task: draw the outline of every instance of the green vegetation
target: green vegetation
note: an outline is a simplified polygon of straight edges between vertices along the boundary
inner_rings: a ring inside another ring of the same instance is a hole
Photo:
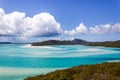
[[[39,75],[34,77],[29,77],[23,80],[120,80],[120,62],[116,62],[108,63],[106,61],[106,63],[91,65],[83,65],[67,69],[61,70],[57,70],[53,72],[43,75]]]
[[[69,40],[62,40],[64,41],[56,40],[51,40],[40,42],[38,42],[32,43],[32,46],[38,46],[51,45],[82,45],[95,46],[99,46],[112,47],[116,47],[120,48],[120,40],[116,41],[112,41],[100,42],[90,42],[79,39],[75,39],[71,41]]]
[[[54,72],[49,73],[44,75],[39,75],[34,77],[30,77],[23,80],[120,80],[120,62],[114,62],[112,63],[105,63],[93,65],[83,65],[76,67],[71,68],[63,70],[58,70]],[[96,46],[114,47],[116,47],[120,48],[120,40],[116,41],[112,41],[100,42],[90,42],[78,39],[74,39],[76,40],[68,41],[63,41],[55,40],[51,40],[40,42],[32,43],[32,46],[37,46],[52,45],[81,45]]]
[[[101,42],[95,42],[88,44],[91,46],[99,46],[112,47],[116,47],[120,48],[120,40],[116,41],[111,42],[113,41],[109,42],[111,41]]]
[[[85,41],[80,39],[73,39],[75,40],[70,41],[72,40],[62,40],[64,41],[56,40],[51,40],[40,42],[38,42],[32,43],[32,46],[38,46],[51,45],[71,45],[84,44],[89,43]]]

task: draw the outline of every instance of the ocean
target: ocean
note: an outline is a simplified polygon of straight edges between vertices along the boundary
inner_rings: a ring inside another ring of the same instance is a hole
[[[63,45],[45,46],[32,46],[29,44],[0,44],[0,80],[22,80],[27,77],[36,75],[43,74],[59,69],[63,69],[68,68],[75,66],[89,64],[96,64],[106,62],[120,61],[120,50],[119,48],[101,47],[92,46],[76,45]]]

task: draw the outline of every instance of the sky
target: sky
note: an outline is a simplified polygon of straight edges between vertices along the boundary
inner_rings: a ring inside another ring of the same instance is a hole
[[[0,42],[6,41],[17,42],[29,42],[46,40],[51,39],[67,40],[76,38],[83,39],[89,41],[107,41],[120,40],[120,0],[33,0],[0,0]]]

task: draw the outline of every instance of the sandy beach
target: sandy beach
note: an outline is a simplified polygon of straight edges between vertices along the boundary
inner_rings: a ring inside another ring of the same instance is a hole
[[[51,71],[57,70],[58,68],[35,68],[33,69],[33,68],[12,68],[12,67],[0,67],[0,80],[23,80],[24,78],[29,77],[29,76],[40,75],[40,74],[45,74],[45,73],[51,72]],[[60,69],[60,68],[59,69]],[[62,69],[62,68],[61,68]]]

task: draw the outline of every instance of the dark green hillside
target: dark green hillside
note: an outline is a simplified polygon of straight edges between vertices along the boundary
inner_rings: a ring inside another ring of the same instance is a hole
[[[79,39],[75,39],[71,41],[69,40],[62,40],[64,41],[58,40],[51,40],[40,42],[38,42],[32,43],[32,46],[38,46],[51,45],[72,45],[83,44],[83,45],[89,42]]]
[[[23,80],[120,80],[120,62],[113,62],[111,63],[106,63],[91,65],[83,65],[67,69],[63,70],[59,70],[43,75],[39,75],[34,77],[30,77]]]
[[[32,46],[38,46],[51,45],[82,45],[95,46],[99,46],[112,47],[116,47],[120,48],[120,40],[116,41],[112,41],[98,42],[91,42],[79,39],[75,39],[71,41],[69,40],[62,40],[64,41],[58,40],[51,40],[40,42],[36,42],[32,43]]]
[[[120,49],[120,40],[116,41],[112,41],[100,42],[94,42],[88,45],[93,46],[99,46],[112,47],[119,47]]]

